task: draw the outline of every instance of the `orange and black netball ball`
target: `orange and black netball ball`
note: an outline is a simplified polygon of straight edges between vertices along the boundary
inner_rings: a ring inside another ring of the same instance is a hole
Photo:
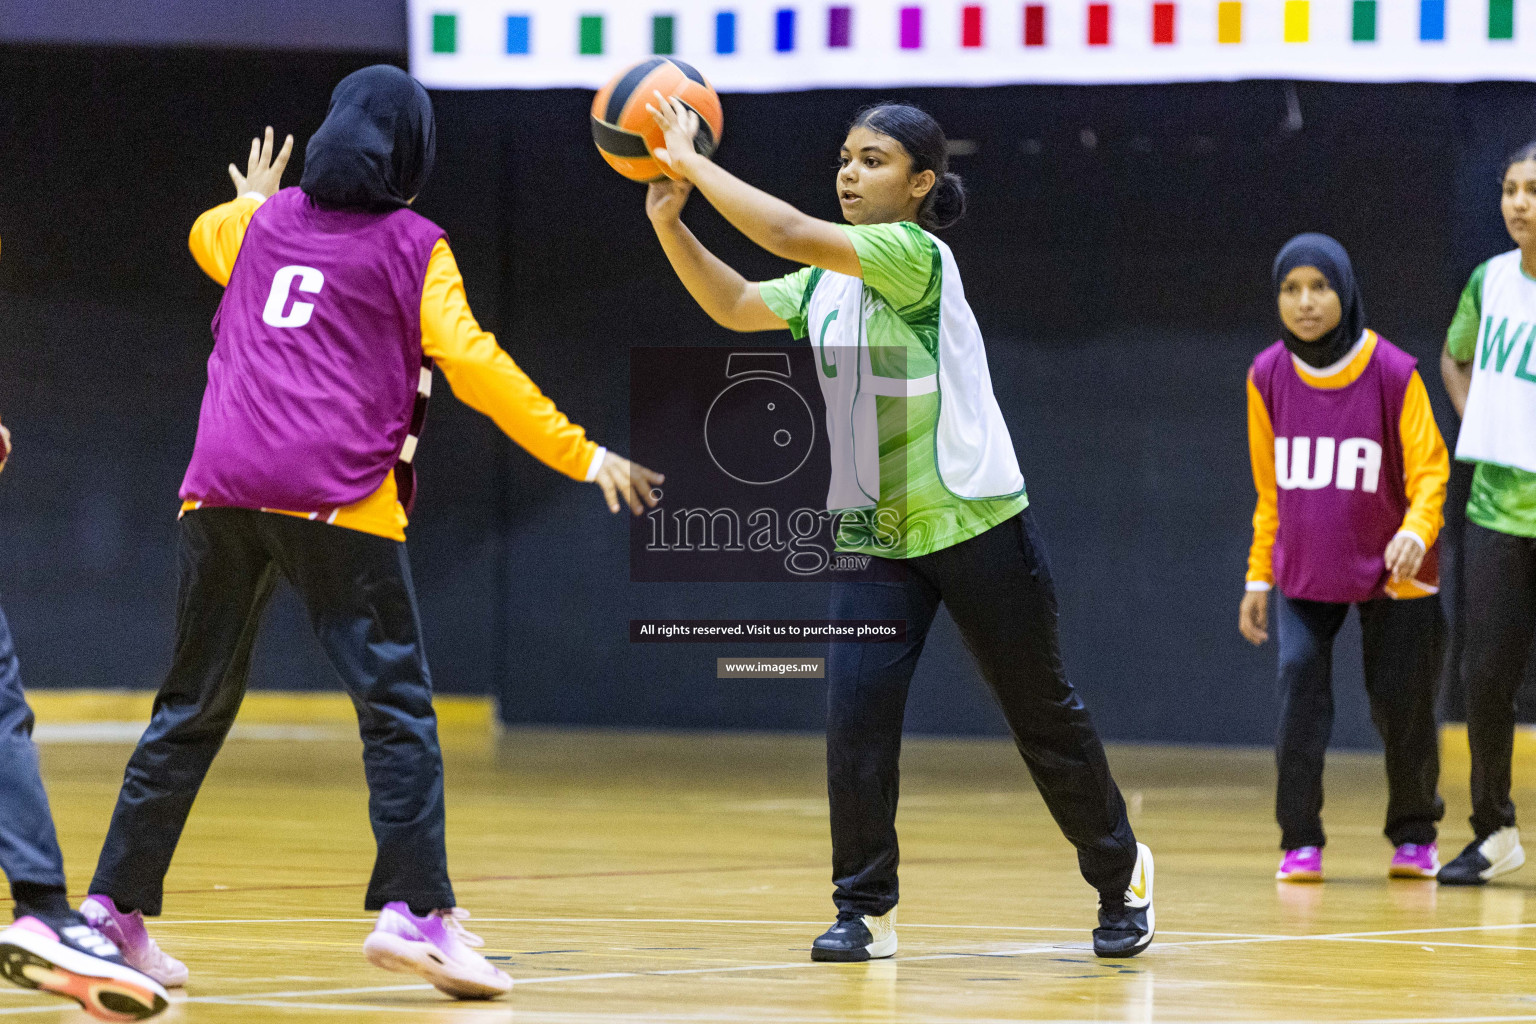
[[[656,104],[655,92],[681,100],[700,117],[700,127],[694,143],[697,150],[707,156],[715,150],[723,131],[723,112],[718,94],[699,71],[687,63],[667,57],[652,57],[621,72],[596,94],[591,111],[591,128],[597,148],[609,165],[626,177],[643,183],[675,176],[651,155],[653,150],[664,146],[662,133],[645,107]]]

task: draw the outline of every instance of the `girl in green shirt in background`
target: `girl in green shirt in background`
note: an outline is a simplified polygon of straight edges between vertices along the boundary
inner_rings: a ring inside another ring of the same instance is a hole
[[[983,344],[948,247],[929,232],[957,221],[965,208],[960,179],[947,171],[947,143],[936,121],[915,107],[887,103],[860,112],[844,141],[835,184],[847,227],[813,218],[738,179],[695,151],[696,118],[683,104],[657,96],[652,110],[667,139],[655,156],[683,180],[652,184],[646,207],[664,251],[687,290],[718,324],[735,331],[790,330],[811,341],[826,405],[832,472],[827,508],[839,516],[838,549],[887,559],[898,581],[832,583],[832,619],[903,619],[908,624],[904,643],[831,643],[828,660],[828,781],[838,919],[811,948],[815,960],[867,960],[896,952],[898,762],[904,710],[911,677],[939,603],[945,603],[1004,713],[1021,754],[1057,823],[1077,849],[1082,874],[1099,892],[1098,956],[1131,957],[1149,945],[1154,933],[1152,854],[1135,839],[1097,734],[1060,661],[1054,588],[1005,424],[992,391]],[[751,283],[704,248],[679,219],[691,189],[697,188],[730,223],[763,248],[806,268],[776,281]]]
[[[1510,795],[1516,696],[1536,633],[1536,360],[1536,142],[1510,157],[1503,176],[1502,211],[1508,232],[1519,248],[1490,259],[1475,270],[1461,297],[1442,355],[1443,382],[1462,421],[1455,457],[1477,463],[1468,506],[1463,558],[1465,639],[1461,668],[1467,695],[1467,723],[1470,749],[1473,841],[1437,874],[1442,884],[1478,885],[1519,868],[1525,861]]]

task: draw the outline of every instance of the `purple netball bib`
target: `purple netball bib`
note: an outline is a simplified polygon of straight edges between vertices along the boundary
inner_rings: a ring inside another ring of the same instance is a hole
[[[422,374],[420,303],[430,252],[445,232],[405,208],[386,213],[322,209],[297,188],[288,188],[266,201],[252,218],[213,326],[214,342],[194,452],[181,489],[181,497],[208,505],[307,511],[336,509],[373,494],[396,465],[409,436]]]
[[[1348,604],[1382,597],[1388,577],[1383,555],[1408,510],[1400,423],[1406,392],[1417,361],[1380,337],[1361,377],[1341,389],[1320,389],[1307,384],[1299,375],[1285,346],[1279,341],[1258,355],[1251,373],[1268,411],[1274,431],[1279,523],[1274,551],[1275,584],[1287,597]],[[1432,587],[1436,582],[1437,550],[1430,551],[1419,579]]]

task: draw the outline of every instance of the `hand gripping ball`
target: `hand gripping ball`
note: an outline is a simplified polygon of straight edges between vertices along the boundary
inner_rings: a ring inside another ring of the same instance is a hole
[[[664,148],[663,136],[646,107],[656,105],[655,91],[666,97],[677,97],[701,118],[694,146],[700,154],[712,155],[723,133],[723,113],[719,97],[702,74],[691,65],[668,57],[652,57],[623,71],[596,93],[591,112],[591,128],[597,148],[609,165],[626,177],[643,183],[675,176],[650,155],[655,148]]]

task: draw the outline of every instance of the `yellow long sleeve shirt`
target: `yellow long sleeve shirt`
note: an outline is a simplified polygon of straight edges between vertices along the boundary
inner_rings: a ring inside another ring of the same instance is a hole
[[[462,277],[446,239],[439,239],[430,255],[421,301],[422,351],[439,365],[458,399],[492,419],[501,430],[542,462],[572,478],[585,481],[594,480],[606,450],[589,440],[581,427],[571,422],[497,343],[494,336],[480,328],[468,304]],[[248,226],[263,199],[257,194],[248,194],[204,212],[193,225],[188,245],[197,264],[217,283],[227,286]],[[340,509],[304,510],[264,510],[325,521],[343,527],[404,542],[407,517],[399,500],[393,471],[372,495]],[[183,512],[198,507],[196,500],[182,505]]]
[[[1449,472],[1449,455],[1432,413],[1427,390],[1417,370],[1410,377],[1399,422],[1405,469],[1404,488],[1410,504],[1398,532],[1412,534],[1427,550],[1434,544],[1443,525],[1443,508]],[[1250,375],[1247,381],[1247,409],[1251,464],[1257,495],[1247,577],[1251,589],[1266,589],[1274,583],[1272,554],[1279,522],[1273,426],[1258,388]],[[1365,343],[1347,365],[1328,375],[1318,374],[1292,360],[1292,364],[1307,385],[1328,391],[1348,386],[1361,376],[1375,351],[1377,335],[1368,331]],[[1411,580],[1388,585],[1388,593],[1397,597],[1422,596],[1426,593]]]

